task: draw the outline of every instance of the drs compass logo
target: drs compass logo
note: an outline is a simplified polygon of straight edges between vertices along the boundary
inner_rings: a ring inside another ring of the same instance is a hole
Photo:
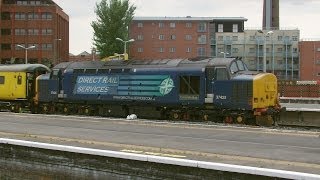
[[[159,86],[160,89],[159,90],[162,95],[166,95],[170,93],[173,88],[175,87],[174,84],[173,80],[169,77],[168,78],[163,80]]]

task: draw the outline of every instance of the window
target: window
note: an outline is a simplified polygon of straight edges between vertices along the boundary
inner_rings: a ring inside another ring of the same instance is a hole
[[[190,35],[186,35],[185,39],[188,40],[192,40],[192,36]]]
[[[31,20],[35,19],[39,19],[39,15],[36,13],[30,12],[32,13],[28,13],[28,19]]]
[[[20,85],[22,84],[22,76],[20,74],[17,79],[17,84]]]
[[[169,52],[171,52],[171,53],[176,51],[176,48],[175,47],[171,47],[170,49],[169,47]]]
[[[255,36],[251,36],[249,37],[250,41],[254,41],[255,40]]]
[[[144,27],[143,26],[143,23],[140,22],[136,25],[140,28]]]
[[[255,52],[255,48],[249,48],[249,53],[254,53]]]
[[[17,5],[27,5],[27,1],[18,0],[17,3]]]
[[[215,80],[228,80],[228,74],[226,68],[216,68],[215,73]]]
[[[5,77],[4,76],[0,76],[0,84],[4,84],[5,82]]]
[[[292,40],[294,41],[298,41],[298,36],[292,36]]]
[[[11,20],[11,16],[10,12],[2,12],[1,15],[1,19],[4,20]]]
[[[176,35],[171,35],[170,38],[171,36],[171,40],[175,40],[176,39]]]
[[[15,35],[26,35],[26,30],[24,29],[15,29]]]
[[[198,37],[198,44],[206,44],[206,35],[201,35],[199,36]]]
[[[186,50],[187,53],[190,53],[192,50],[192,48],[188,47]]]
[[[164,35],[160,34],[159,36],[159,40],[164,40],[165,36],[164,38]]]
[[[283,36],[278,36],[278,41],[282,41],[283,40]]]
[[[28,35],[39,35],[39,30],[37,29],[28,29]]]
[[[232,41],[238,41],[238,36],[232,36]]]
[[[231,32],[238,32],[238,24],[233,24],[233,31]]]
[[[197,100],[199,99],[200,89],[200,76],[180,76],[179,79],[180,80],[179,87],[179,96],[180,100]]]
[[[19,13],[15,13],[15,19],[18,20],[25,20],[26,18],[26,14],[25,13],[21,13],[17,12]]]
[[[52,29],[42,29],[42,35],[52,35]]]
[[[203,47],[199,47],[198,50],[198,56],[206,56],[205,48]]]
[[[320,72],[316,75],[319,76],[320,76]]]
[[[223,36],[218,36],[218,41],[223,41]]]
[[[137,39],[139,40],[143,40],[143,35],[138,35]]]
[[[139,47],[141,48],[138,48],[138,52],[143,52],[143,48]]]
[[[11,35],[11,29],[1,29],[1,35]]]
[[[164,52],[164,48],[162,47],[160,47],[159,50],[160,53]]]
[[[187,28],[191,28],[192,27],[192,23],[191,22],[187,22],[186,25]]]
[[[42,44],[41,48],[43,49],[41,50],[52,50],[52,44]]]
[[[218,32],[223,32],[223,24],[218,24]]]
[[[30,1],[30,5],[40,5],[41,4],[40,1]]]
[[[173,22],[170,23],[170,28],[175,28],[176,26],[177,25]]]
[[[43,18],[41,19],[45,19],[50,20],[52,19],[52,14],[48,12],[44,12],[46,13],[43,13],[41,17]]]
[[[198,25],[198,32],[206,32],[206,27],[208,25],[204,22],[200,22]]]
[[[164,23],[162,22],[159,23],[159,28],[163,28],[164,27]]]
[[[293,52],[296,53],[298,52],[298,49],[297,48],[293,48]]]
[[[320,60],[317,60],[316,63],[317,64],[319,65],[320,64]]]
[[[279,52],[282,52],[283,50],[283,48],[277,48],[278,53]]]
[[[317,51],[320,52],[320,48],[317,48]]]
[[[232,51],[234,53],[238,53],[239,51],[239,49],[237,48],[233,48]]]

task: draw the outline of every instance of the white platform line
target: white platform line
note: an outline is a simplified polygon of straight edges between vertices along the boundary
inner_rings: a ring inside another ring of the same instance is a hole
[[[8,144],[21,146],[38,148],[43,149],[63,151],[77,153],[87,154],[92,155],[96,155],[108,157],[126,159],[157,163],[175,165],[190,167],[195,167],[199,168],[215,170],[248,174],[265,176],[282,178],[307,180],[320,180],[320,175],[298,172],[282,170],[264,168],[260,168],[254,167],[229,164],[209,162],[184,159],[173,158],[169,157],[164,157],[149,155],[138,154],[105,150],[78,147],[53,144],[35,142],[31,141],[17,140],[14,139],[0,138],[0,144]]]

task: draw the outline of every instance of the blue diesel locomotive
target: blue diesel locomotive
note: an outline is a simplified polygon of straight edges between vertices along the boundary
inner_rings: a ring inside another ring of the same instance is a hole
[[[277,79],[273,74],[253,72],[249,71],[242,60],[234,58],[207,58],[202,60],[197,59],[151,60],[147,61],[137,60],[120,61],[116,60],[104,62],[98,61],[74,62],[66,62],[59,64],[53,68],[51,73],[42,75],[37,78],[35,105],[34,111],[41,113],[83,114],[92,115],[125,117],[130,114],[136,114],[142,118],[149,118],[183,120],[206,120],[233,123],[244,123],[264,125],[272,125],[279,115],[279,107],[277,91]]]

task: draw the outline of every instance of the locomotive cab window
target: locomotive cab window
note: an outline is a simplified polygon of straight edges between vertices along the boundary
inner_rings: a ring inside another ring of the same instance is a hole
[[[200,77],[198,76],[180,76],[180,83],[179,94],[180,100],[197,100],[199,99],[200,85]]]
[[[17,79],[17,84],[20,85],[22,84],[22,76],[20,74]]]
[[[229,79],[227,69],[223,67],[219,68],[216,68],[215,73],[215,80],[227,80]]]
[[[5,82],[5,77],[4,76],[0,76],[0,84],[4,84]]]

